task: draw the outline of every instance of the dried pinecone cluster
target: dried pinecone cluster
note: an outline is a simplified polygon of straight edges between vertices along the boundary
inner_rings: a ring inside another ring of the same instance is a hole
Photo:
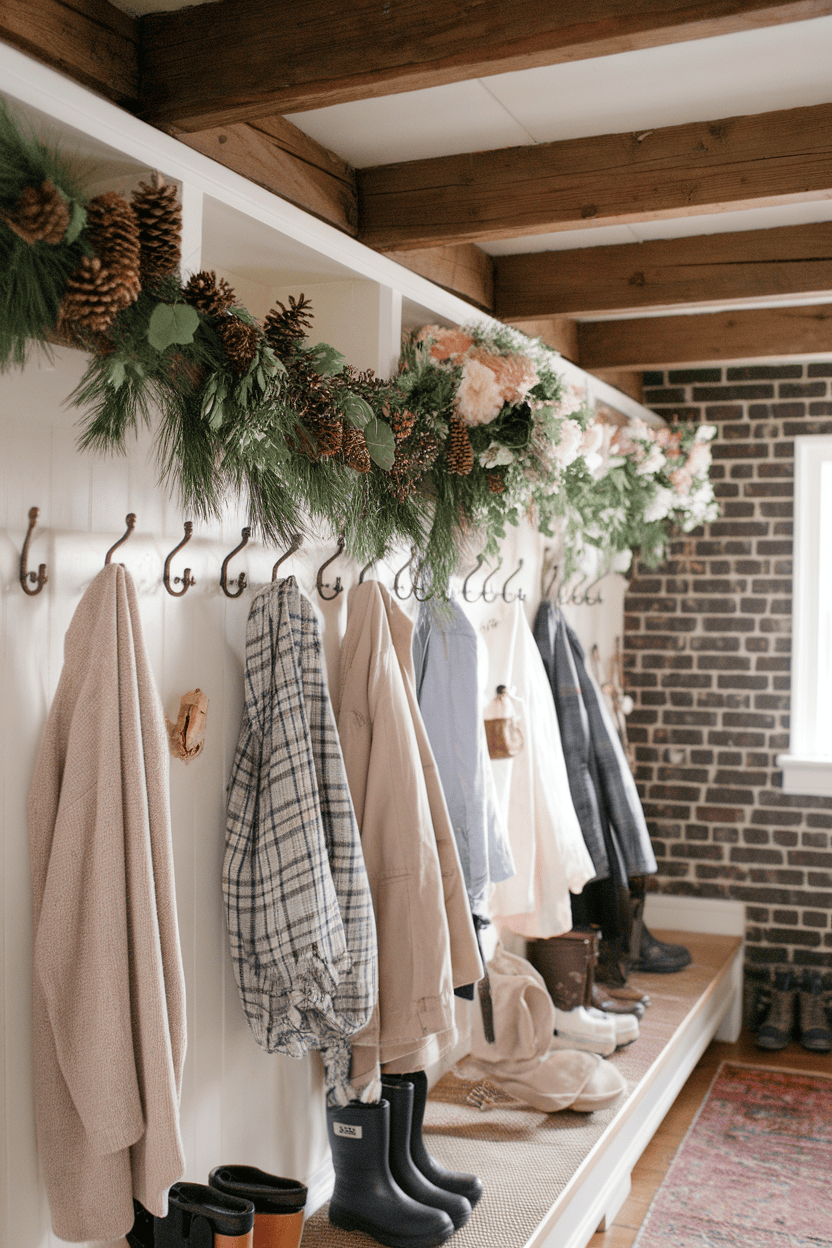
[[[215,271],[202,271],[192,276],[184,288],[183,294],[186,302],[204,315],[219,335],[225,354],[235,374],[241,377],[247,372],[257,354],[261,336],[257,326],[241,319],[231,310],[236,300],[234,289],[222,278],[217,279]]]
[[[433,434],[425,430],[413,435],[417,416],[407,408],[386,412],[396,439],[396,452],[394,462],[386,478],[390,491],[399,502],[403,502],[416,491],[419,483],[432,466],[439,452],[439,442]]]
[[[33,245],[40,240],[53,246],[62,242],[70,220],[70,207],[63,195],[49,179],[38,186],[25,186],[13,211],[9,213],[0,212],[0,219],[27,244]]]
[[[118,313],[137,300],[143,284],[156,282],[176,270],[180,262],[181,211],[175,186],[165,184],[157,174],[153,184],[142,184],[130,203],[114,191],[94,198],[88,205],[86,236],[93,252],[93,256],[82,256],[77,268],[70,276],[59,310],[58,328],[67,333],[102,334],[109,330]],[[53,223],[49,242],[57,232],[62,213],[47,189],[51,184],[45,183],[38,190],[43,213],[51,202]],[[37,208],[36,196],[30,193],[25,206],[30,233]],[[67,223],[69,209],[64,203]]]
[[[450,428],[447,452],[447,460],[448,472],[454,475],[464,476],[470,474],[474,465],[473,449],[467,427],[463,422],[456,417],[452,417],[449,422]]]

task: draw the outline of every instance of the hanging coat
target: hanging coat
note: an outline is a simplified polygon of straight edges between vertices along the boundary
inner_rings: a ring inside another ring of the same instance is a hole
[[[498,796],[506,822],[517,874],[495,888],[492,906],[493,915],[521,936],[544,938],[562,934],[572,928],[570,892],[579,893],[595,873],[572,802],[560,734],[546,674],[521,603],[497,601],[480,629],[489,652],[489,698],[501,684],[515,697],[526,746],[512,758],[491,760]]]
[[[438,773],[418,705],[411,653],[412,624],[382,585],[366,580],[351,591],[346,633],[342,644],[338,726],[372,894],[379,945],[379,994],[373,1018],[353,1042],[352,1081],[354,1088],[371,1086],[381,1064],[392,1074],[426,1069],[456,1042],[454,988],[479,981],[483,973],[457,850]]]
[[[487,653],[475,630],[456,602],[428,602],[421,606],[412,642],[419,705],[439,772],[455,836],[472,913],[485,917],[489,916],[491,885],[514,876],[515,870],[506,828],[497,804],[484,727],[480,671],[483,664],[487,672]]]
[[[636,786],[602,694],[588,670],[583,650],[577,636],[559,611],[555,617],[552,603],[540,606],[536,630],[539,643],[546,647],[548,668],[555,678],[552,688],[561,725],[564,750],[570,775],[578,776],[585,766],[590,749],[594,757],[596,777],[606,813],[627,877],[655,873],[657,866]]]
[[[232,959],[245,1014],[260,1046],[299,1058],[312,1048],[323,1051],[328,1088],[343,1088],[348,1078],[350,1038],[371,1017],[376,995],[376,943],[372,904],[338,738],[323,671],[321,647],[314,611],[291,577],[261,590],[252,600],[246,632],[245,708],[229,789],[223,885]]]
[[[179,1100],[186,1039],[184,982],[177,927],[168,792],[168,744],[163,712],[144,646],[134,585],[124,567],[111,563],[96,576],[78,606],[66,636],[63,670],[40,744],[28,802],[33,919],[33,1071],[38,1150],[57,1236],[72,1241],[120,1239],[134,1224],[133,1197],[158,1217],[167,1213],[167,1188],[184,1174],[184,1160],[179,1129]]]

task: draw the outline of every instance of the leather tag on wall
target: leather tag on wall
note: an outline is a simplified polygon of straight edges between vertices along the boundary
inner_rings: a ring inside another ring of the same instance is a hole
[[[203,751],[209,699],[199,688],[184,695],[181,700],[178,718],[175,724],[166,719],[169,736],[171,755],[188,763]]]

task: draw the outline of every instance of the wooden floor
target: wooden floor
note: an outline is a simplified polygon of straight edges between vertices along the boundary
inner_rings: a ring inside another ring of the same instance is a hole
[[[705,1097],[721,1061],[732,1060],[762,1066],[767,1065],[813,1073],[832,1075],[832,1054],[815,1054],[807,1052],[795,1041],[779,1052],[769,1052],[757,1048],[752,1035],[744,1031],[738,1041],[732,1044],[715,1041],[709,1046],[633,1170],[631,1192],[612,1225],[607,1231],[595,1233],[587,1248],[631,1248],[653,1198],[658,1189],[673,1158]]]

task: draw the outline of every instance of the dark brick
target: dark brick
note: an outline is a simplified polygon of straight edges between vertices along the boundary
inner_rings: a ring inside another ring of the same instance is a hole
[[[763,849],[758,846],[751,848],[745,848],[741,846],[734,846],[729,851],[729,858],[731,862],[751,864],[768,864],[772,866],[779,866],[783,861],[783,855],[781,851],[776,849]]]
[[[719,806],[699,805],[696,809],[696,818],[712,823],[722,823],[726,824],[743,822],[746,812],[741,808],[728,808]]]
[[[802,922],[805,927],[825,928],[829,926],[829,916],[823,912],[819,911],[804,910],[802,916]]]
[[[798,912],[795,908],[790,910],[776,909],[773,911],[772,918],[774,923],[786,926],[793,926],[797,924],[799,920]]]
[[[731,441],[750,438],[751,431],[751,427],[748,422],[739,420],[733,421],[728,420],[721,424],[719,432],[719,441]],[[742,409],[736,409],[736,413],[738,417],[742,415]]]
[[[717,715],[710,712],[694,710],[665,710],[662,714],[662,723],[666,726],[698,726],[711,727],[717,724]]]
[[[767,604],[766,598],[760,597],[743,597],[740,601],[740,610],[748,614],[764,614]]]
[[[697,369],[669,370],[667,378],[671,384],[689,385],[688,384],[721,382],[722,378],[722,368],[701,368]],[[643,374],[645,378],[654,374]],[[660,377],[662,374],[655,374]],[[648,384],[645,379],[644,384]]]
[[[786,672],[790,671],[791,665],[791,659],[788,657],[781,657],[768,655],[764,655],[755,661],[755,669],[759,671],[778,672]]]
[[[642,374],[642,383],[643,387],[650,387],[659,386],[664,384],[664,373],[661,371],[647,371]]]
[[[717,679],[717,687],[721,689],[733,689],[762,690],[768,688],[768,679],[763,676],[740,675],[733,673],[729,675],[720,675]]]
[[[718,732],[712,732],[708,734],[708,744],[716,746],[725,745],[731,745],[743,748],[753,748],[765,745],[766,739],[764,733],[736,730],[729,732],[722,731]]]
[[[731,727],[746,728],[770,729],[774,727],[774,716],[747,712],[739,714],[727,713],[723,716],[723,726],[727,728]]]
[[[754,791],[749,788],[723,787],[708,788],[703,796],[706,803],[717,805],[744,805],[751,806],[754,802]]]
[[[743,416],[743,407],[739,404],[720,403],[709,407],[705,411],[706,420],[709,422],[726,422],[741,420]],[[721,436],[718,434],[717,439]]]
[[[679,605],[681,610],[686,613],[700,615],[707,613],[724,613],[728,614],[735,613],[737,609],[736,601],[726,595],[722,597],[718,596],[686,597],[682,598]]]
[[[724,851],[720,846],[709,844],[698,844],[678,843],[670,846],[671,857],[693,860],[704,859],[723,861],[724,857]]]
[[[714,776],[714,784],[760,787],[767,783],[768,773],[760,770],[720,768]],[[708,799],[712,800],[725,800],[723,799]]]
[[[721,828],[717,827],[713,829],[713,839],[716,843],[735,844],[740,836],[738,830],[733,828]]]
[[[740,639],[735,637],[726,637],[711,636],[707,637],[692,637],[689,642],[691,651],[726,653],[735,652],[740,649]],[[748,668],[748,660],[742,660],[744,667]],[[697,666],[704,666],[700,662]]]
[[[765,845],[770,843],[770,834],[766,831],[760,829],[746,828],[743,832],[743,841],[749,845]]]
[[[661,687],[670,688],[693,689],[709,689],[712,685],[712,677],[704,673],[672,673],[661,677]]]
[[[786,422],[784,426],[784,433],[785,437],[827,435],[832,434],[832,420],[812,419],[807,419],[799,422]]]
[[[793,583],[791,579],[783,578],[770,577],[766,578],[757,578],[752,581],[752,593],[759,594],[774,594],[778,593],[787,594],[792,593]]]
[[[768,519],[773,519],[786,517],[791,518],[793,515],[793,504],[791,500],[784,502],[777,502],[761,500],[758,507],[759,514]]]
[[[803,367],[800,363],[791,365],[753,365],[730,367],[726,369],[726,381],[733,381],[775,380],[780,379],[797,379],[803,376]]]
[[[778,397],[782,399],[811,398],[816,398],[826,394],[827,390],[826,383],[821,381],[813,381],[800,384],[790,383],[783,383],[778,388]]]
[[[811,378],[814,377],[832,377],[832,362],[822,362],[818,363],[809,363],[807,370],[807,376]]]
[[[779,462],[770,462],[762,463],[757,466],[757,476],[761,479],[793,479],[794,475],[794,468],[793,464],[781,461]]]
[[[808,412],[810,416],[832,416],[832,402],[825,401],[821,402],[816,402],[809,403]]]
[[[781,420],[792,419],[799,419],[805,415],[805,404],[800,402],[780,402],[771,405],[771,414],[776,418]]]
[[[684,404],[686,396],[683,388],[651,388],[644,391],[644,403],[649,406],[658,405]],[[825,392],[824,386],[820,392]]]
[[[795,850],[789,854],[789,865],[795,866],[822,867],[832,866],[832,852],[825,853],[817,850]]]
[[[788,848],[792,848],[797,844],[798,838],[795,832],[780,829],[776,829],[773,834],[774,843]]]
[[[644,617],[644,627],[647,632],[664,632],[681,633],[694,631],[696,627],[696,620],[674,615],[649,615]]]
[[[692,396],[694,403],[718,403],[733,400],[745,401],[757,399],[766,399],[774,397],[774,386],[765,384],[735,384],[719,386],[694,386]]]
[[[703,629],[707,632],[720,632],[724,631],[742,633],[755,631],[755,619],[747,617],[715,617],[705,616],[701,621]]]
[[[712,447],[712,456],[715,461],[738,459],[747,459],[764,460],[769,458],[769,446],[767,442],[755,441],[747,442],[718,443]]]
[[[757,542],[756,554],[760,555],[792,555],[793,545],[791,541],[761,541]]]
[[[714,538],[725,537],[741,538],[746,537],[754,537],[763,538],[769,535],[769,526],[762,521],[726,520],[720,520],[712,523],[709,527],[709,531]]]
[[[737,480],[742,479],[749,479],[754,476],[755,466],[749,463],[735,463],[730,466],[730,477]],[[712,476],[714,468],[719,465],[712,465],[711,474]]]
[[[774,827],[784,825],[799,825],[803,820],[802,812],[765,809],[752,811],[752,822],[756,824]]]
[[[792,479],[782,479],[780,480],[770,480],[751,482],[746,483],[743,488],[744,495],[749,498],[783,497],[792,499],[794,490]]]
[[[766,941],[771,943],[784,942],[812,947],[820,946],[821,942],[821,936],[817,931],[811,930],[806,931],[798,928],[768,928],[765,934]]]

